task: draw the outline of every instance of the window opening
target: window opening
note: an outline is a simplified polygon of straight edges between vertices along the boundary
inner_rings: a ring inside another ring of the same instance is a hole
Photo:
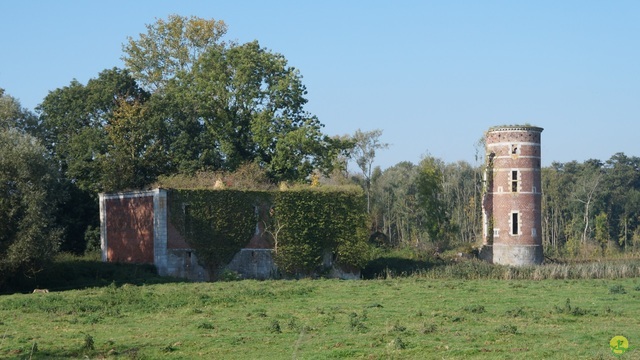
[[[518,172],[517,170],[513,170],[511,176],[511,191],[513,192],[517,192],[518,190]]]
[[[518,213],[512,213],[512,235],[517,235],[518,233]]]
[[[183,204],[183,208],[184,224],[185,230],[189,233],[191,232],[191,228],[192,226],[191,221],[192,221],[190,212],[190,204]]]

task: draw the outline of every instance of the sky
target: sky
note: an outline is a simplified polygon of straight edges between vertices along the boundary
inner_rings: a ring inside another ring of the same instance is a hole
[[[320,119],[327,135],[353,134],[357,130],[383,130],[380,140],[389,144],[388,149],[378,150],[374,164],[384,169],[406,160],[417,164],[423,156],[433,156],[449,163],[464,161],[476,166],[477,144],[486,130],[495,125],[528,124],[542,127],[542,164],[597,159],[604,161],[620,151],[631,157],[640,155],[640,1],[543,0],[531,1],[424,0],[368,1],[345,0],[197,1],[64,1],[3,1],[0,5],[0,87],[32,111],[50,91],[66,86],[75,78],[84,84],[103,70],[122,66],[122,44],[146,31],[146,26],[173,14],[225,21],[229,29],[225,39],[242,43],[257,40],[261,46],[284,56],[301,74],[308,91],[306,110]]]

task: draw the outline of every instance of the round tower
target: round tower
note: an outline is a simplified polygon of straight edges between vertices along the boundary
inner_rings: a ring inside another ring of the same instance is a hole
[[[499,126],[490,128],[486,133],[486,168],[484,177],[485,187],[483,202],[483,233],[484,247],[482,251],[493,263],[508,265],[529,265],[542,263],[543,259],[541,219],[541,136],[542,128],[528,125],[521,126]]]

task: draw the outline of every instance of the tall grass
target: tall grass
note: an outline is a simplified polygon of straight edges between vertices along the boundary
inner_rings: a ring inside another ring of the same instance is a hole
[[[515,280],[580,279],[614,279],[640,277],[640,260],[611,261],[587,263],[550,264],[516,267],[490,264],[479,260],[469,260],[458,263],[436,266],[429,269],[416,271],[410,275],[421,278],[432,279],[459,279],[472,280],[476,279]]]

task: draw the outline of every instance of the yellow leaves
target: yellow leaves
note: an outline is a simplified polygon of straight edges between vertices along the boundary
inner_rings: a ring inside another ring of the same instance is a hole
[[[139,147],[143,145],[148,132],[145,125],[145,120],[147,109],[145,105],[136,100],[130,101],[123,98],[116,99],[117,105],[109,121],[108,125],[105,126],[105,130],[114,148],[122,150],[132,158],[137,157]]]

